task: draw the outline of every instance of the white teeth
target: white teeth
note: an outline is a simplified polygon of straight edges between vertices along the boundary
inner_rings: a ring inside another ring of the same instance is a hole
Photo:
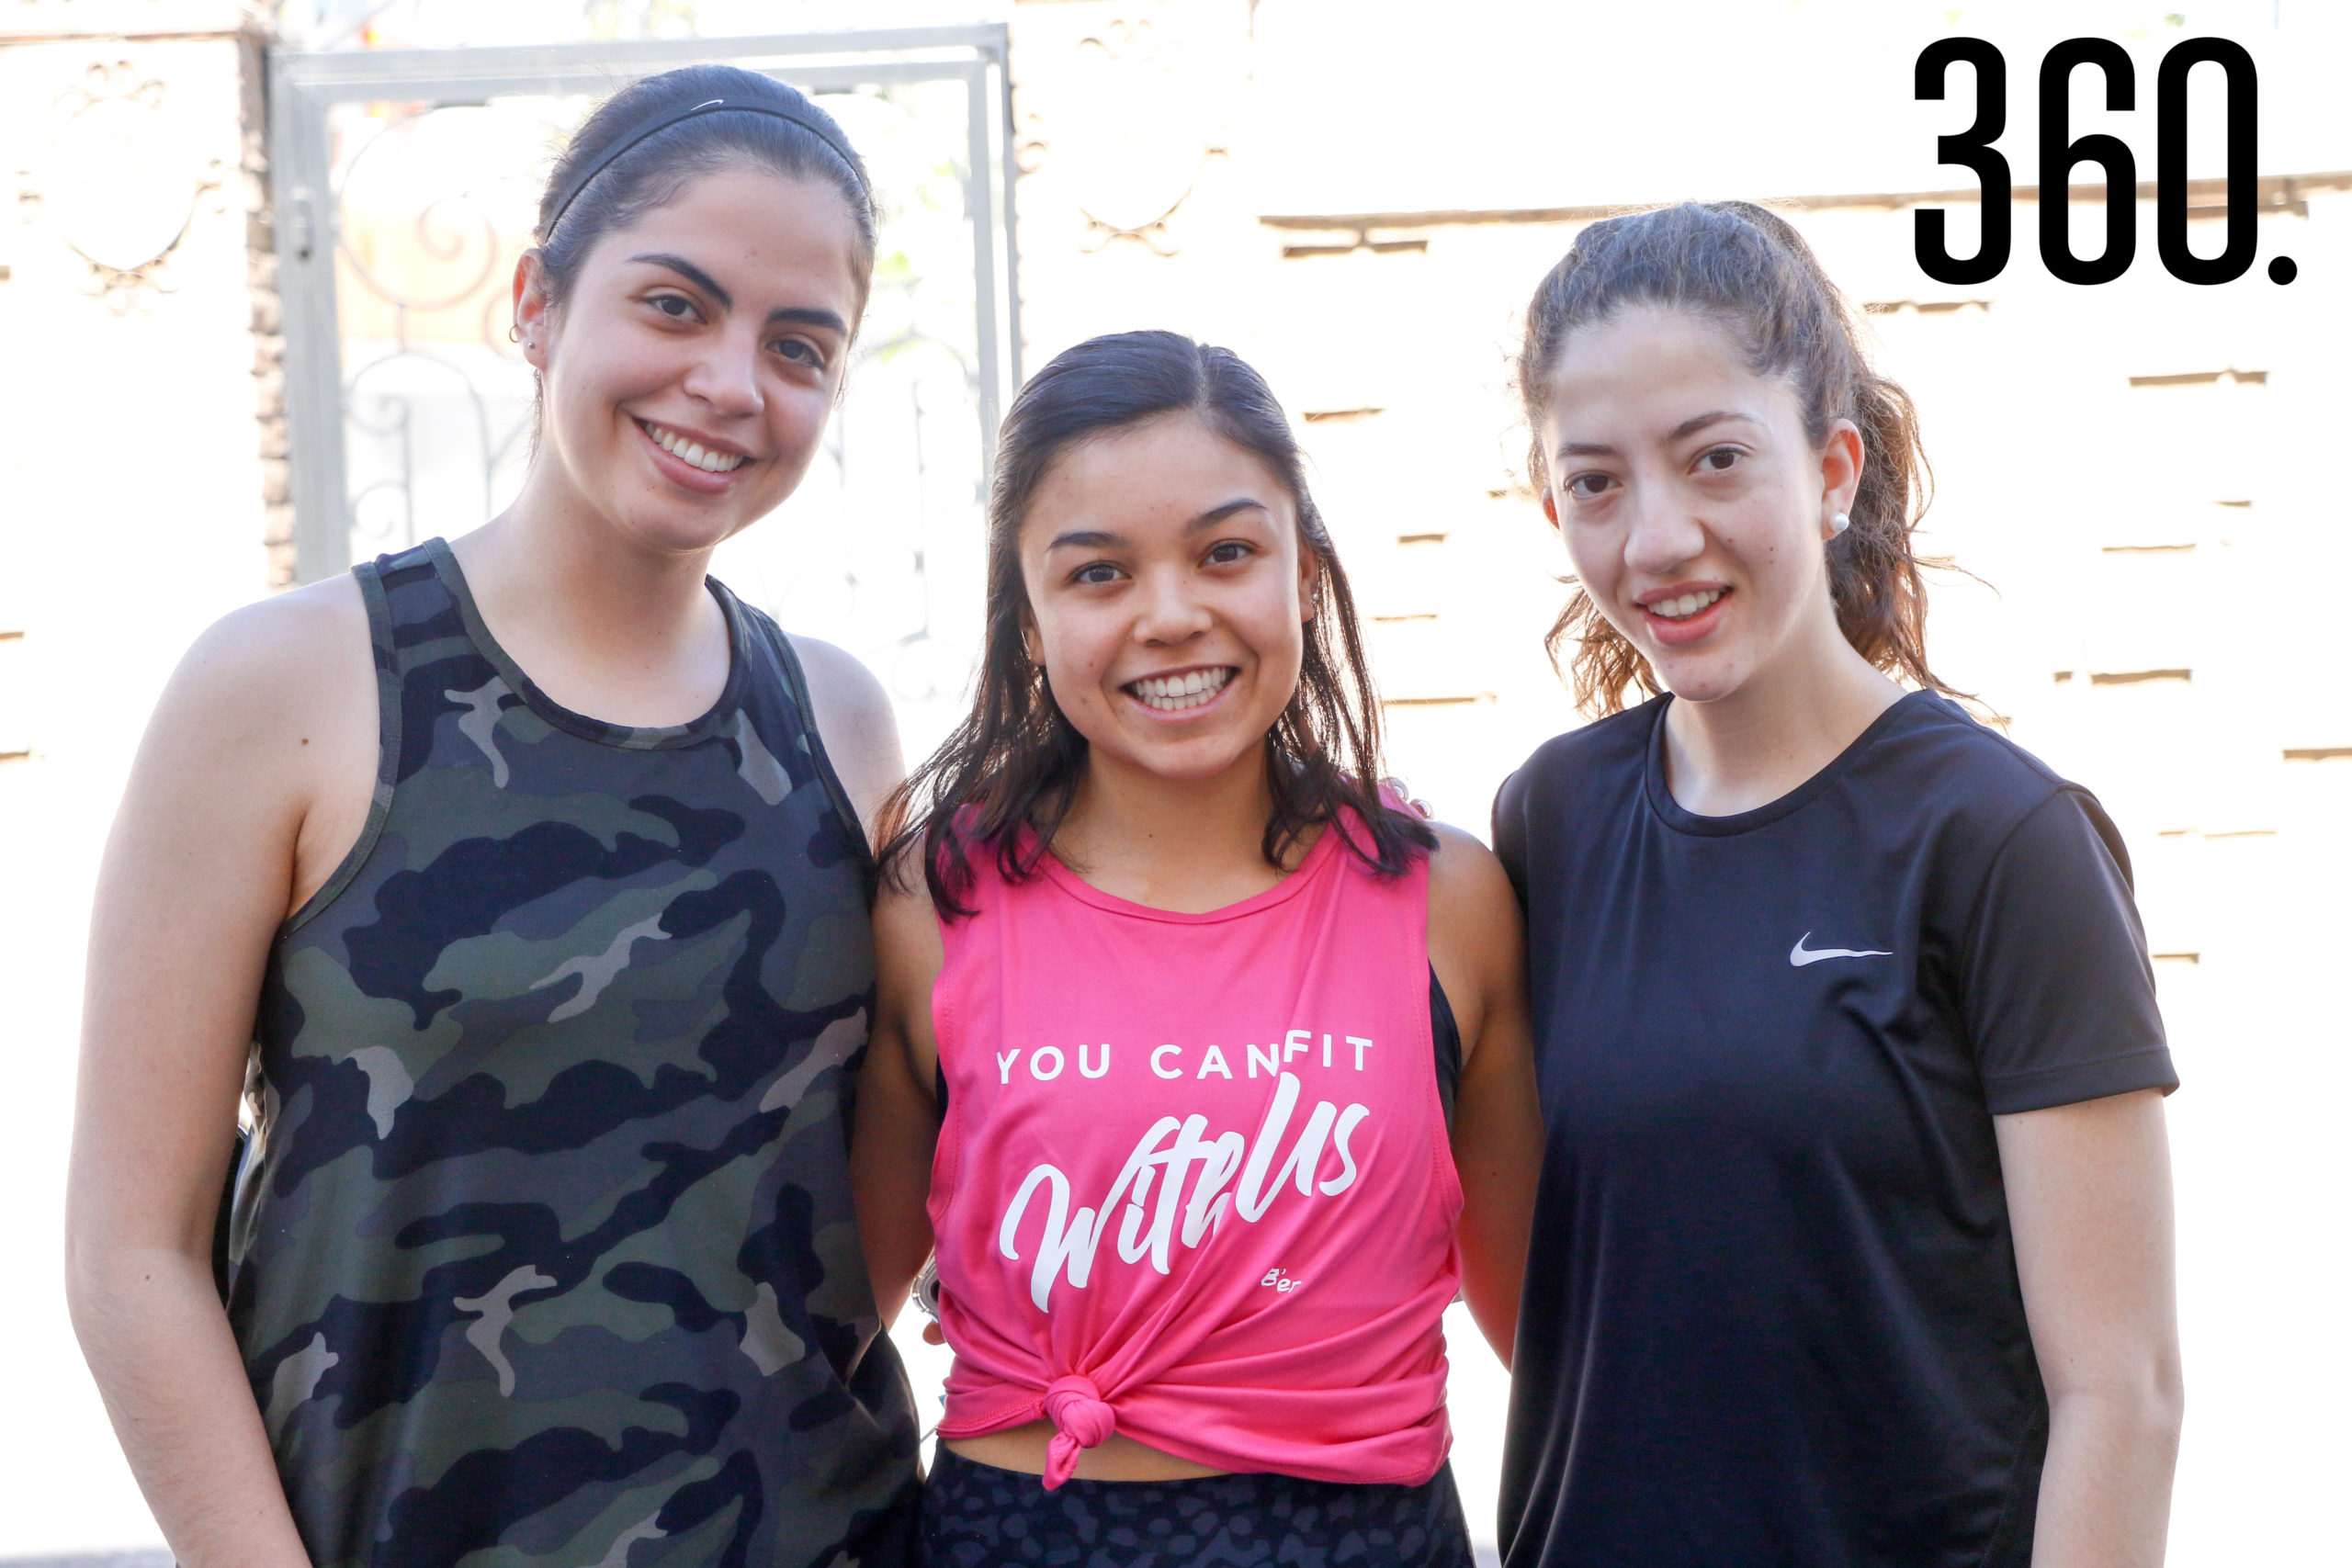
[[[1222,667],[1205,671],[1196,671],[1179,675],[1148,678],[1128,683],[1126,689],[1148,705],[1160,712],[1179,712],[1200,706],[1214,699],[1229,679],[1231,670]]]
[[[1648,606],[1650,613],[1662,618],[1672,619],[1687,618],[1712,604],[1723,596],[1724,590],[1712,590],[1700,592],[1688,593],[1672,600],[1657,602]]]
[[[710,472],[720,473],[732,471],[745,461],[743,457],[705,449],[698,444],[650,422],[644,422],[643,426],[657,445],[686,463]]]

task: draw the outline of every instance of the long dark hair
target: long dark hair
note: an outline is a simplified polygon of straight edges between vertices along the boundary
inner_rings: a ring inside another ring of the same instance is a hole
[[[1860,431],[1866,459],[1848,528],[1826,546],[1830,590],[1840,632],[1872,666],[1919,687],[1954,694],[1928,664],[1925,637],[1928,601],[1921,568],[1951,564],[1914,553],[1911,536],[1930,493],[1930,478],[1911,400],[1897,384],[1871,370],[1849,309],[1804,239],[1780,217],[1748,202],[1685,204],[1593,223],[1539,286],[1529,310],[1517,380],[1531,430],[1530,478],[1540,492],[1548,483],[1542,425],[1561,347],[1573,333],[1642,303],[1688,312],[1719,322],[1740,346],[1751,372],[1781,380],[1796,394],[1807,438],[1819,447],[1835,420],[1850,419]],[[1596,716],[1620,711],[1634,685],[1656,696],[1660,689],[1647,662],[1578,585],[1546,638],[1547,650],[1570,681],[1578,707]]]
[[[1300,545],[1318,566],[1297,690],[1264,739],[1272,807],[1261,846],[1266,862],[1279,868],[1312,828],[1329,823],[1355,854],[1385,875],[1401,874],[1415,853],[1435,848],[1434,835],[1418,818],[1385,806],[1379,795],[1381,716],[1344,571],[1306,482],[1301,450],[1264,378],[1231,351],[1162,331],[1100,336],[1065,351],[1026,382],[1002,422],[989,506],[986,640],[970,712],[935,753],[916,769],[886,807],[883,872],[894,886],[909,886],[908,860],[920,852],[933,905],[947,917],[967,916],[973,848],[990,850],[1008,882],[1030,877],[1072,805],[1088,761],[1088,742],[1061,711],[1023,641],[1027,598],[1018,554],[1019,532],[1032,498],[1057,458],[1076,444],[1170,415],[1189,415],[1266,464],[1295,500]],[[1340,819],[1342,807],[1355,812],[1371,841],[1360,842]]]

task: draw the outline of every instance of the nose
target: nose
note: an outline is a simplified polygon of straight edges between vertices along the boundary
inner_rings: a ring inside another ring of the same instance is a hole
[[[1643,575],[1671,577],[1706,549],[1705,525],[1669,487],[1638,486],[1625,497],[1632,513],[1624,544],[1624,561],[1629,570]]]
[[[689,367],[682,389],[721,417],[734,419],[755,417],[764,409],[764,400],[758,378],[758,345],[733,333],[713,333]]]
[[[1165,568],[1145,572],[1141,579],[1142,603],[1133,633],[1138,641],[1157,646],[1170,646],[1182,643],[1208,630],[1214,617],[1193,592],[1189,573],[1180,569]]]

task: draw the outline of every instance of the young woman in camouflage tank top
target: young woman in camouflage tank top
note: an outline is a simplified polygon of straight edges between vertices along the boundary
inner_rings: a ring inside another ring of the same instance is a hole
[[[557,165],[514,288],[518,336],[543,393],[536,460],[514,505],[453,546],[436,540],[235,614],[201,637],[157,707],[112,840],[96,912],[71,1201],[69,1280],[78,1330],[132,1465],[177,1560],[190,1568],[552,1562],[894,1567],[907,1557],[917,1437],[904,1379],[876,1322],[843,1168],[850,1097],[872,998],[864,816],[901,771],[889,707],[870,676],[840,651],[786,635],[705,576],[712,548],[779,504],[805,473],[838,389],[874,264],[874,214],[863,168],[831,120],[792,89],[731,68],[698,67],[639,83],[597,111]],[[209,1246],[249,1059],[259,1120],[235,1180],[222,1310]]]

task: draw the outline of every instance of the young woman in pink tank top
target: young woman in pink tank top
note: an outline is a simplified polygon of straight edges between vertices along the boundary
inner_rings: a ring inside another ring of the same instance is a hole
[[[939,1563],[1273,1562],[1467,1565],[1468,1541],[1449,1472],[1442,1311],[1459,1292],[1506,1363],[1511,1350],[1538,1139],[1516,903],[1495,857],[1466,834],[1424,822],[1378,786],[1378,716],[1343,572],[1305,484],[1299,450],[1266,383],[1231,353],[1160,332],[1097,338],[1065,353],[1027,383],[1004,421],[990,508],[988,640],[971,715],[902,793],[877,920],[881,992],[852,1156],[864,1240],[886,1315],[935,1248],[942,1327],[956,1354],[923,1522]]]

